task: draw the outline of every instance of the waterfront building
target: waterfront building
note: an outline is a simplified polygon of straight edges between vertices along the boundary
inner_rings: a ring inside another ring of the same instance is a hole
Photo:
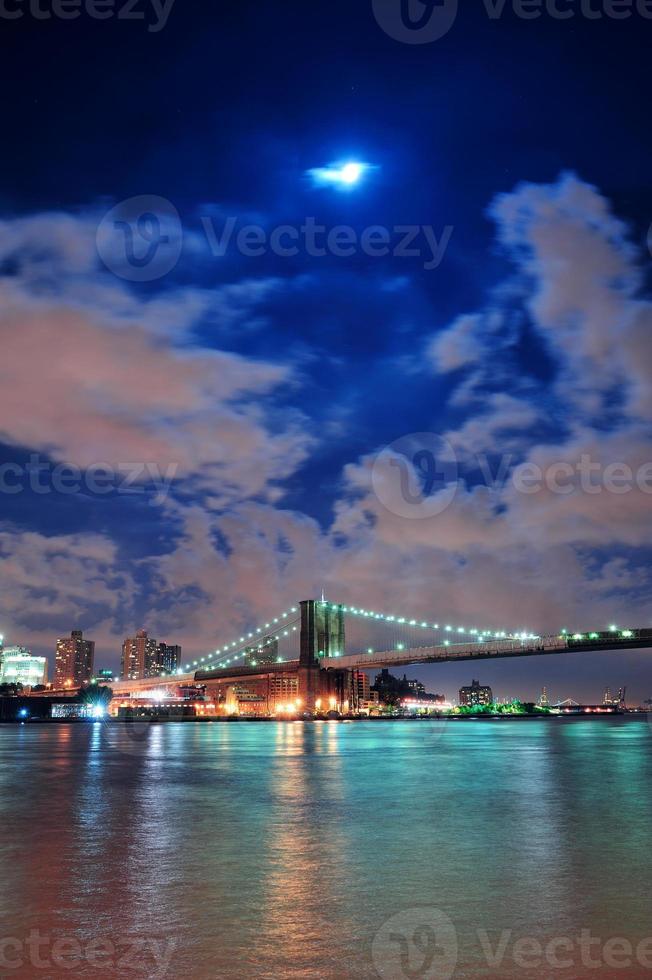
[[[350,702],[353,708],[357,709],[370,701],[370,682],[366,672],[359,670],[351,670],[351,687]]]
[[[82,630],[73,630],[69,638],[59,638],[56,644],[55,667],[55,677],[54,682],[56,688],[78,688],[90,681],[93,673],[95,646],[95,642],[91,640],[84,640]]]
[[[549,707],[549,699],[546,687],[543,687],[538,703],[540,707]]]
[[[13,684],[20,684],[24,687],[31,687],[47,684],[47,676],[48,666],[46,657],[33,656],[29,650],[20,646],[11,646],[4,648],[3,655],[2,669],[0,675],[0,683]]]
[[[379,694],[382,701],[388,704],[396,704],[403,698],[425,698],[427,694],[424,684],[416,679],[408,679],[405,673],[402,678],[398,678],[391,674],[387,668],[383,668],[375,677],[374,688]]]
[[[487,705],[493,702],[493,693],[491,687],[480,685],[478,680],[473,679],[471,685],[460,688],[459,693],[459,705]]]

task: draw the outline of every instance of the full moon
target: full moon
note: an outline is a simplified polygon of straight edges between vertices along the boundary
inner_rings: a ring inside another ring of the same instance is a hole
[[[367,164],[356,161],[348,161],[343,163],[320,168],[313,168],[307,172],[312,177],[316,184],[323,185],[329,184],[349,189],[358,183],[369,168]]]

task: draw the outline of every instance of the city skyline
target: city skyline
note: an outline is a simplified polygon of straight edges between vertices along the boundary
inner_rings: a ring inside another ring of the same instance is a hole
[[[482,662],[483,683],[490,689],[495,688],[495,701],[537,701],[542,690],[547,690],[552,702],[558,703],[568,698],[578,699],[580,703],[599,704],[606,690],[628,689],[630,704],[643,704],[652,697],[652,690],[645,680],[637,685],[637,661],[642,654],[635,650],[611,652],[600,651],[588,666],[592,677],[584,676],[583,684],[577,684],[571,671],[551,671],[550,661],[544,656]],[[141,655],[136,673],[125,674],[125,646],[131,638],[123,639],[119,653],[100,654],[95,671],[86,671],[89,682],[92,674],[97,678],[100,667],[111,672],[114,678],[162,676],[183,672],[182,644],[170,644],[150,638],[145,627],[133,633],[134,641],[143,636]],[[457,692],[470,682],[468,663],[445,662],[435,665],[413,664],[408,667],[418,681],[441,693],[452,703],[457,703]],[[274,663],[278,653],[278,640],[266,635],[260,643],[246,648],[243,664],[253,666]],[[54,656],[43,654],[52,683],[58,684],[56,649]],[[3,651],[22,650],[27,655],[40,656],[24,646],[10,644],[0,637],[0,664]],[[366,668],[362,665],[361,670],[373,681],[377,672],[376,668]],[[72,630],[71,637],[82,639],[82,630]],[[80,686],[85,682],[81,680],[70,685],[63,683],[59,686]],[[552,673],[558,676],[551,686],[549,679]],[[95,662],[94,640],[93,645],[91,664]],[[570,653],[564,659],[583,655]],[[402,671],[404,666],[394,666],[393,670]],[[173,658],[173,662],[163,660],[167,656]]]

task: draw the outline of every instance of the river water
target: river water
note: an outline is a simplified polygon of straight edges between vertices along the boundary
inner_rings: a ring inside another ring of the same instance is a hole
[[[501,722],[212,723],[198,724],[0,726],[0,976],[35,977],[357,978],[538,977],[652,977],[652,729],[643,718]]]

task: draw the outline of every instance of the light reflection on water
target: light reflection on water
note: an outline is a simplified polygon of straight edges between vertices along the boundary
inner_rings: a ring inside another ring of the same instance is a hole
[[[649,885],[652,869],[652,734],[645,721],[622,719],[569,721],[441,724],[425,722],[336,724],[273,723],[148,725],[134,734],[125,726],[0,726],[0,904],[1,938],[26,936],[32,928],[49,937],[108,938],[116,945],[134,937],[173,944],[167,977],[373,978],[372,939],[386,920],[404,910],[431,905],[451,917],[460,949],[456,977],[528,975],[507,958],[498,969],[487,965],[477,933],[485,929],[495,947],[504,929],[517,938],[578,937],[584,928],[605,940],[621,935],[634,943],[652,933]],[[97,968],[9,971],[8,976],[98,976]],[[101,976],[155,976],[153,960],[145,955],[140,969],[102,967]],[[542,975],[591,976],[578,959],[574,969]],[[650,970],[630,969],[612,975],[649,976]]]

